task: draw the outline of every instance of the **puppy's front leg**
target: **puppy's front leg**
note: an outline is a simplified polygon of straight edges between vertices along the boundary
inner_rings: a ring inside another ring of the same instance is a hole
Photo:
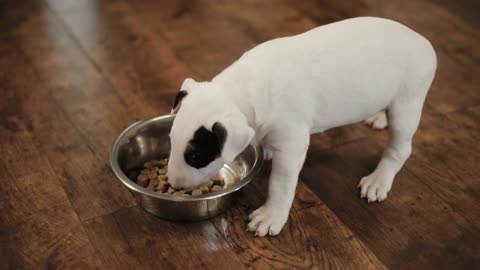
[[[298,133],[288,138],[282,135],[281,142],[278,147],[273,147],[272,171],[270,176],[267,199],[264,205],[251,213],[248,217],[250,221],[246,230],[255,231],[255,235],[261,237],[267,234],[272,235],[277,235],[281,230],[287,221],[289,213],[294,197],[299,174],[304,162],[309,143],[309,136],[308,132],[304,132],[305,134],[299,136]]]

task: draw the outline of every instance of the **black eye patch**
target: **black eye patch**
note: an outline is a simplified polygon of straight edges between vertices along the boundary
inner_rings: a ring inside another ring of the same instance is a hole
[[[201,126],[195,133],[192,139],[188,143],[184,153],[184,158],[186,163],[195,168],[199,169],[205,167],[213,161],[220,156],[221,151],[219,143],[217,137],[214,132],[208,131],[205,127]]]

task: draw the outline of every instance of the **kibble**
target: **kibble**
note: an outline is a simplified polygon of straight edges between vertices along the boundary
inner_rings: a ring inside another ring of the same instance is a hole
[[[147,189],[152,191],[156,191],[155,190],[159,182],[157,179],[150,179]]]
[[[200,189],[203,195],[204,194],[208,193],[210,192],[210,188],[207,186],[204,185],[200,187]]]
[[[159,161],[159,165],[164,166],[166,166],[168,163],[168,159],[164,159]]]
[[[199,196],[203,194],[202,190],[200,189],[196,189],[192,191],[191,195],[194,196]]]
[[[149,172],[148,177],[150,180],[156,179],[158,175],[157,172],[152,170],[152,171]]]
[[[213,183],[213,185],[222,186],[225,184],[224,179],[219,177],[216,177],[212,179]]]
[[[136,181],[138,185],[145,187],[149,190],[168,195],[179,196],[198,196],[212,192],[215,192],[224,189],[226,185],[224,177],[215,176],[208,182],[203,185],[192,190],[177,190],[170,186],[168,182],[168,171],[167,169],[168,159],[162,159],[160,160],[152,160],[144,163],[144,167],[137,176]],[[240,179],[235,176],[235,183]]]
[[[169,187],[169,185],[167,181],[165,181],[161,180],[157,186],[156,191],[163,193],[167,192]]]
[[[153,165],[152,161],[150,161],[145,163],[144,162],[144,167],[147,168],[151,168]]]
[[[147,175],[142,173],[143,174],[140,174],[137,178],[137,184],[138,184],[143,187],[147,186],[149,181],[149,179]]]
[[[210,190],[213,192],[218,191],[222,189],[223,189],[223,187],[218,185],[214,185]]]

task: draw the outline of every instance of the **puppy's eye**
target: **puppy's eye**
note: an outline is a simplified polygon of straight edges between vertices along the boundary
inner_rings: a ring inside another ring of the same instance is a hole
[[[185,154],[185,158],[189,161],[193,162],[197,160],[199,156],[199,154],[197,152],[191,151]]]
[[[192,159],[195,160],[196,160],[201,157],[201,154],[197,152],[193,152],[192,155]]]
[[[220,151],[218,145],[218,141],[216,136],[213,132],[208,130],[202,126],[194,133],[193,137],[186,145],[184,153],[184,159],[187,164],[194,168],[199,169],[207,166],[218,157],[220,156]]]

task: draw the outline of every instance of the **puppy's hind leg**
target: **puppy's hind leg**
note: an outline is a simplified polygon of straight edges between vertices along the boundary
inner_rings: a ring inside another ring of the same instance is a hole
[[[367,176],[362,178],[358,186],[361,190],[361,198],[367,198],[368,202],[382,201],[386,199],[387,195],[391,188],[395,176],[401,168],[410,155],[411,151],[412,138],[419,124],[424,98],[420,97],[415,100],[404,100],[397,98],[388,108],[391,136],[387,147],[377,167],[374,172]]]

